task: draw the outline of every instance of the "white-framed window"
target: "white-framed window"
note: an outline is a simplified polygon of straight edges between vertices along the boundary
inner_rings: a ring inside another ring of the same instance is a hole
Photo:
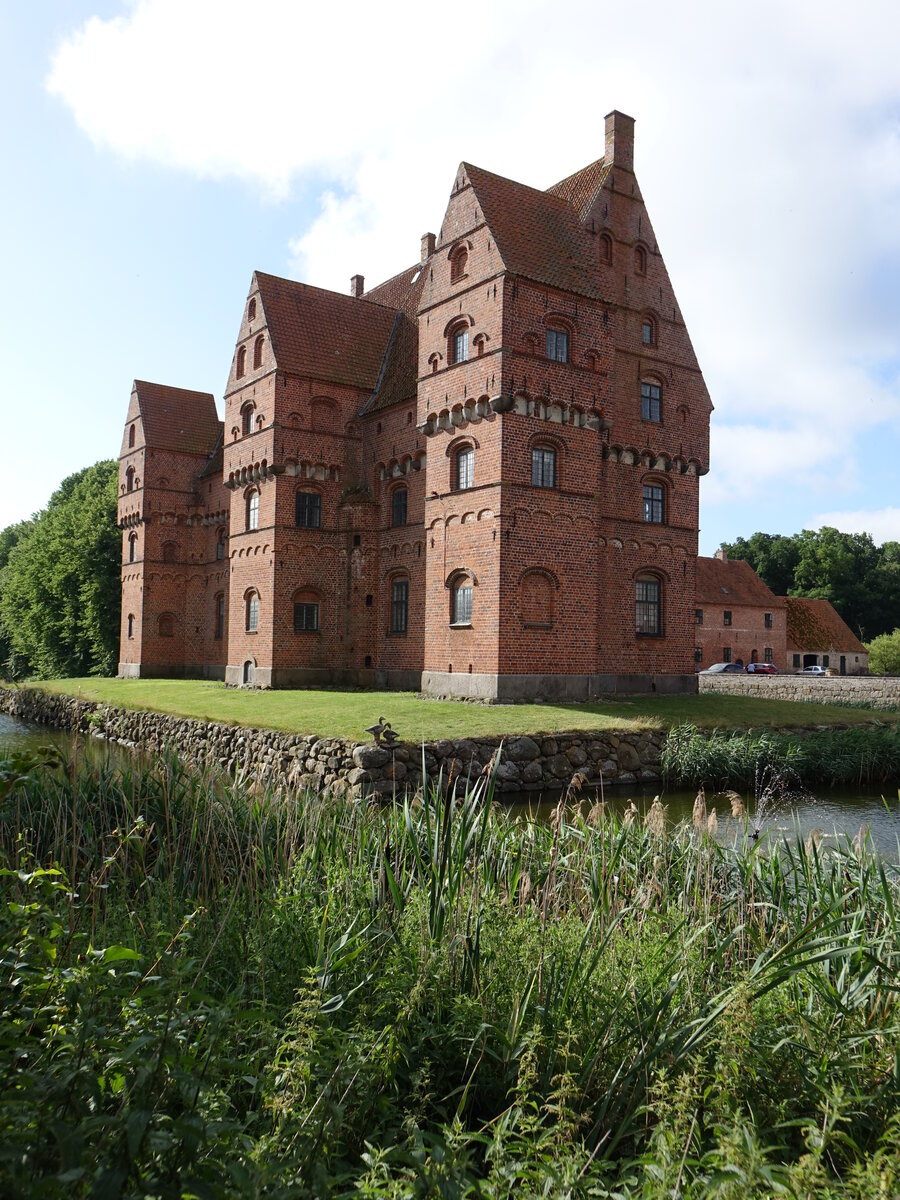
[[[664,520],[664,489],[662,485],[652,484],[643,484],[643,518],[645,522],[662,524]]]
[[[260,497],[258,491],[254,490],[248,494],[246,504],[246,516],[245,529],[249,531],[258,529],[259,523],[259,503]]]
[[[452,337],[452,360],[454,364],[467,361],[469,356],[469,336],[468,329],[463,329],[454,333]]]
[[[456,454],[456,484],[457,490],[465,490],[474,487],[474,447],[463,447]]]
[[[560,362],[569,362],[569,334],[564,330],[549,328],[546,332],[546,354],[548,359]]]
[[[259,596],[257,592],[252,592],[247,595],[245,605],[245,628],[247,632],[257,632],[259,619]]]
[[[471,579],[463,578],[454,585],[452,592],[452,600],[451,623],[455,625],[471,625],[472,615],[473,589]]]
[[[661,423],[661,385],[644,380],[641,384],[641,417],[645,420]]]

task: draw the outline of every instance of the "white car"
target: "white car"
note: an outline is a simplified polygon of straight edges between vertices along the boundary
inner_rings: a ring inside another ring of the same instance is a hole
[[[826,668],[816,665],[812,666],[808,666],[801,669],[798,673],[801,674],[813,676],[825,676],[827,672]]]

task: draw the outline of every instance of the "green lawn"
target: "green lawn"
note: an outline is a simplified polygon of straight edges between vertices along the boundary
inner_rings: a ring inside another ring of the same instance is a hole
[[[817,726],[900,720],[900,716],[819,704],[712,695],[673,697],[642,696],[593,704],[479,705],[456,701],[422,700],[413,693],[316,690],[256,692],[225,688],[221,683],[177,680],[129,680],[83,678],[44,682],[33,685],[117,706],[158,711],[200,719],[368,741],[364,729],[383,715],[406,741],[592,729],[657,729],[688,721],[704,727]]]

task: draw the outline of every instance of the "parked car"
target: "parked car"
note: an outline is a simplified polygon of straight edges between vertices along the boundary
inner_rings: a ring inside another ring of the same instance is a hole
[[[821,666],[814,665],[803,668],[797,673],[812,676],[825,676],[827,673],[827,669]]]
[[[743,673],[743,666],[735,662],[723,662],[714,664],[700,672],[705,674],[734,673]]]
[[[773,675],[778,673],[777,669],[772,663],[760,662],[752,662],[747,664],[746,671],[748,673]]]

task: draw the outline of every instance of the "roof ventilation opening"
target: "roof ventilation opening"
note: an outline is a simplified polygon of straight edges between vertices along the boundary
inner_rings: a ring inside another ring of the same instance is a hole
[[[350,286],[350,294],[355,298],[360,298],[364,291],[364,275],[357,274],[351,277]]]

